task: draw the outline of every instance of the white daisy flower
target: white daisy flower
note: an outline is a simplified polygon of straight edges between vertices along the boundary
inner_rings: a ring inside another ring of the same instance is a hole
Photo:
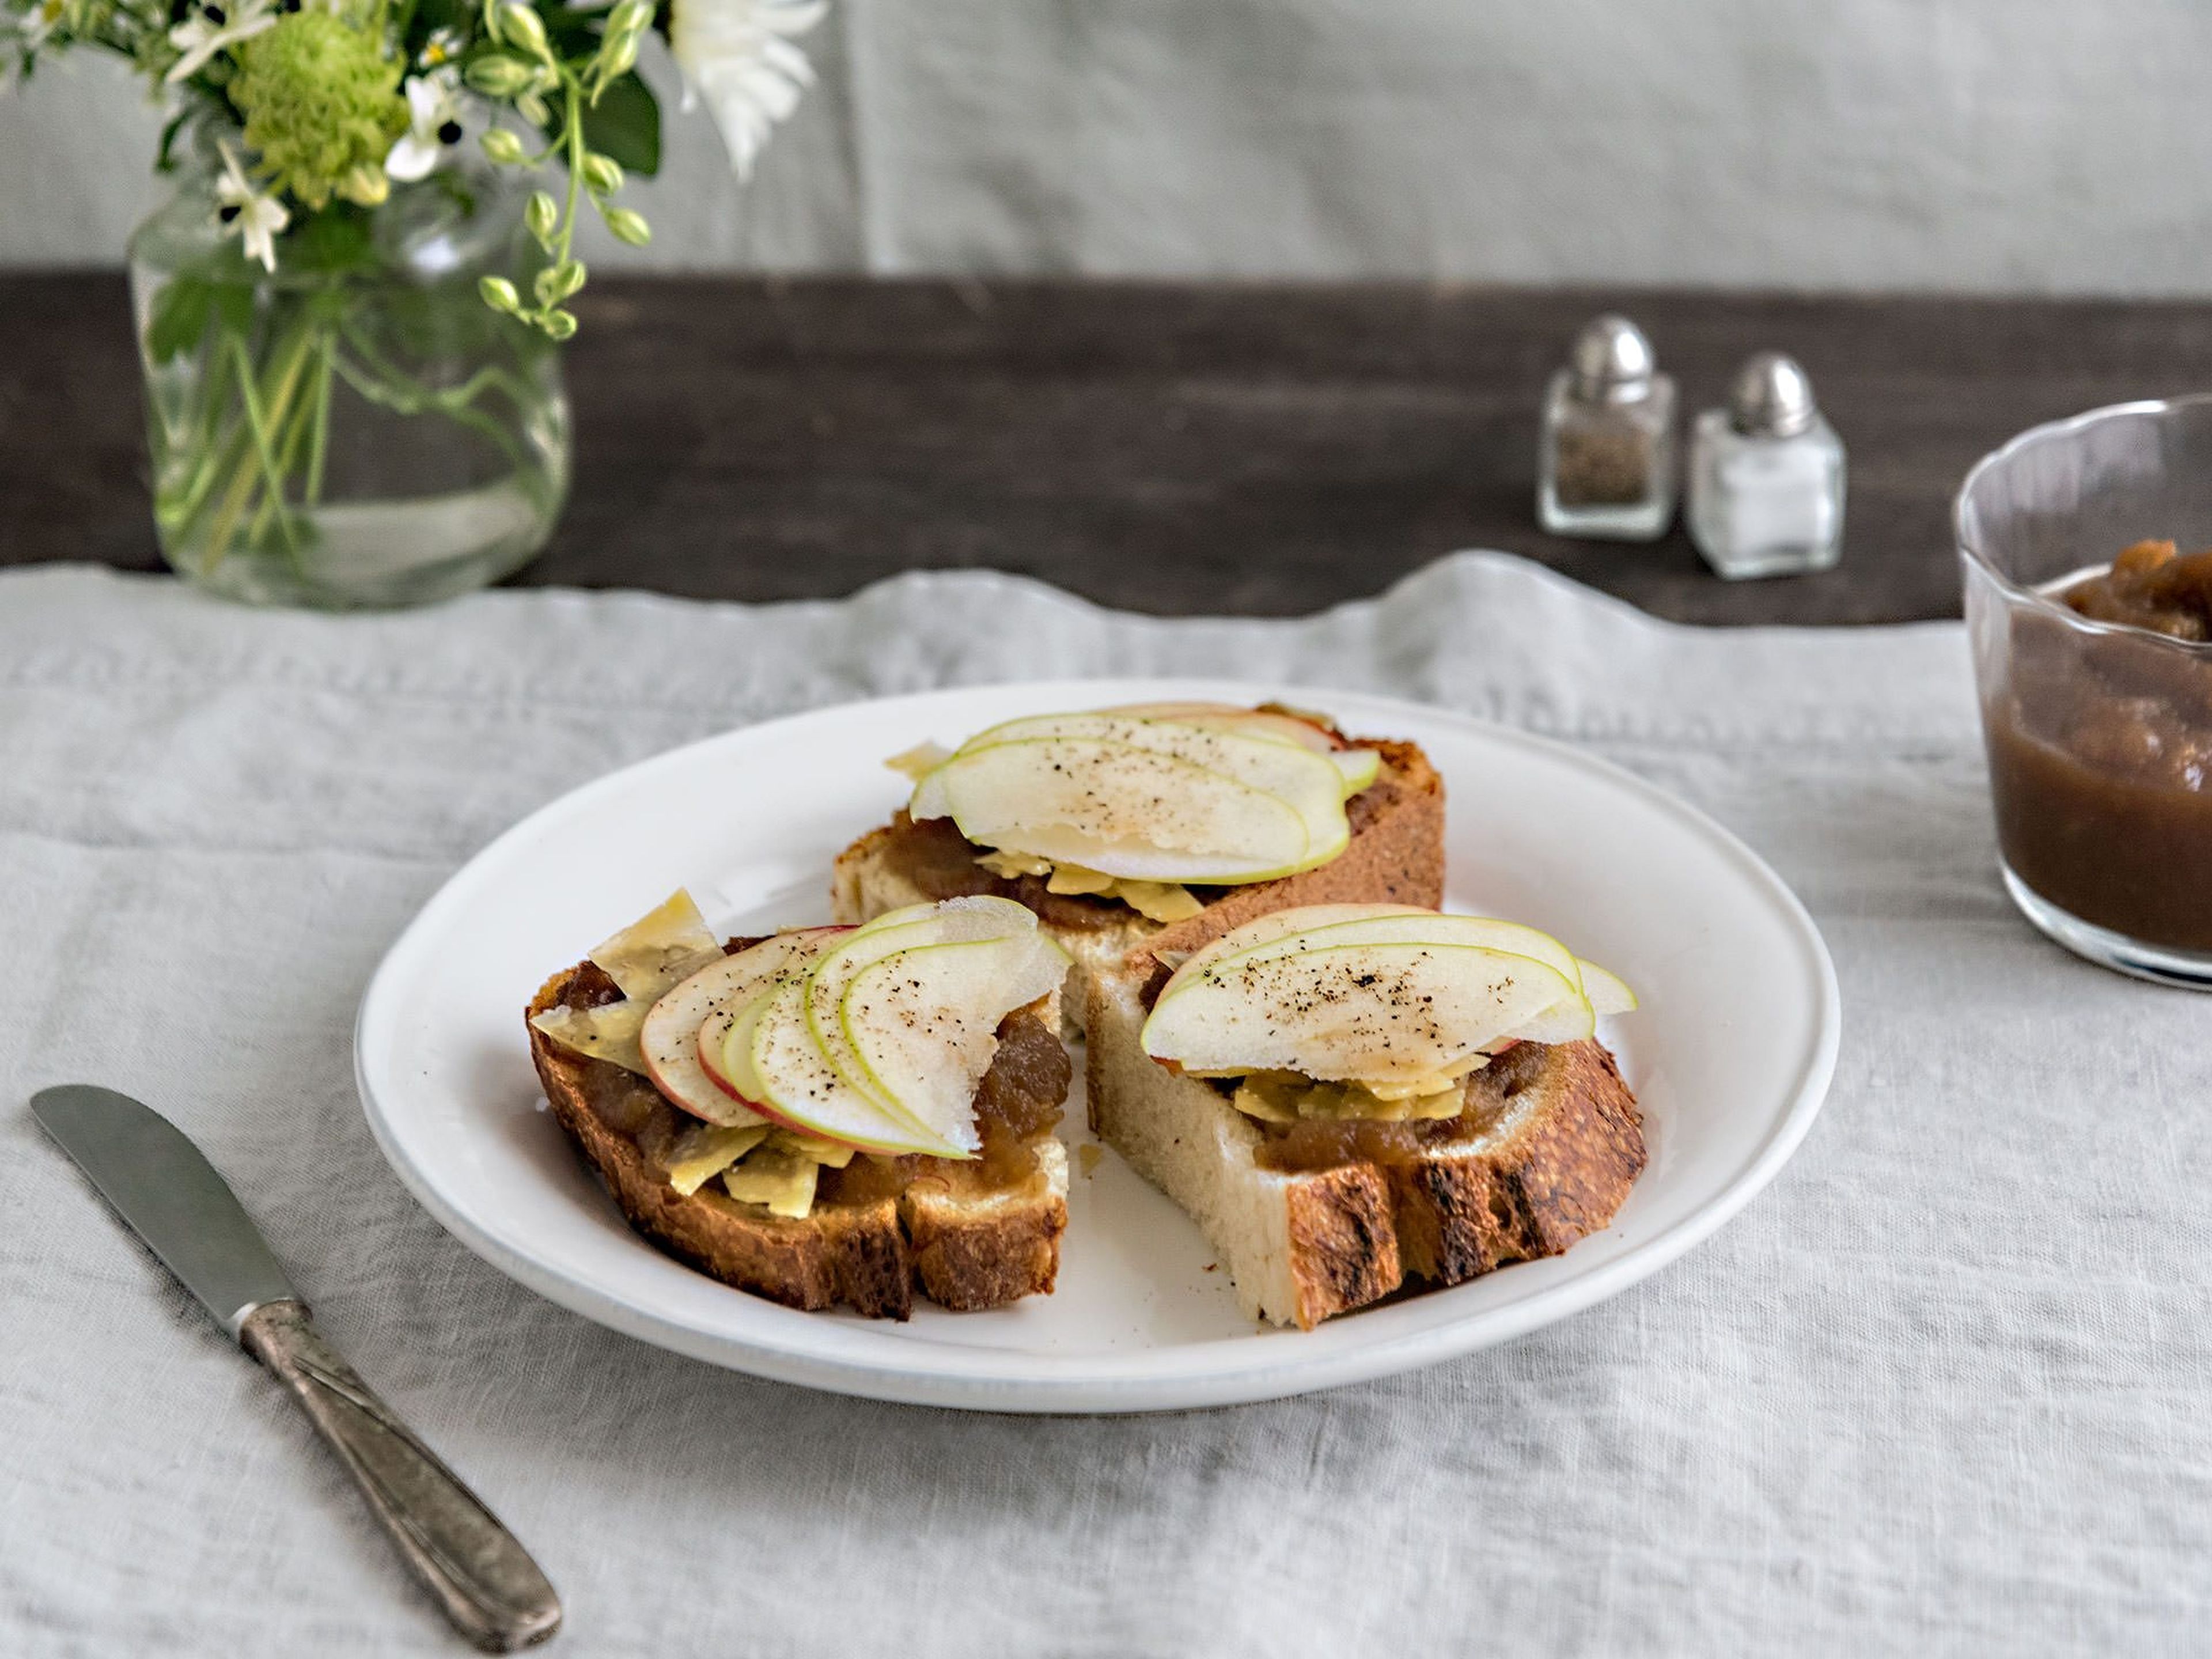
[[[434,69],[451,63],[461,55],[467,43],[460,30],[449,27],[439,27],[428,36],[417,58],[418,64],[426,69]]]
[[[218,52],[274,27],[279,19],[271,0],[232,0],[232,3],[204,3],[195,15],[169,29],[168,40],[184,54],[165,76],[165,82],[174,85],[195,73]]]
[[[384,166],[387,175],[394,180],[409,183],[426,177],[441,164],[447,150],[465,137],[458,73],[449,67],[427,75],[407,77],[404,89],[410,112],[410,129],[392,147]]]
[[[827,13],[827,0],[674,0],[669,33],[672,52],[685,79],[684,108],[705,99],[739,179],[749,178],[754,160],[774,125],[793,110],[802,92],[815,78],[810,64],[790,40],[815,27]]]
[[[273,272],[276,265],[274,238],[288,226],[289,213],[272,194],[257,188],[246,175],[235,152],[228,143],[218,141],[224,167],[223,176],[216,181],[217,216],[224,234],[239,234],[246,256],[262,263],[265,270]]]

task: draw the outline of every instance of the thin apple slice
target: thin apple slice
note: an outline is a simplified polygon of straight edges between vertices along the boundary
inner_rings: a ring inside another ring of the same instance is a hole
[[[1340,772],[1326,758],[1290,744],[1131,723],[1146,733],[1146,743],[1073,737],[1019,739],[963,752],[923,779],[908,809],[917,819],[951,815],[969,840],[1132,879],[1233,883],[1266,879],[1327,863],[1349,843]]]
[[[884,1155],[963,1156],[965,1149],[888,1111],[845,1079],[817,1044],[806,1018],[804,980],[793,980],[740,1012],[725,1043],[723,1071],[743,1091],[759,1090],[757,1099],[776,1119],[811,1133]]]
[[[1288,935],[1336,926],[1342,923],[1399,916],[1425,917],[1440,914],[1425,908],[1385,902],[1311,905],[1270,912],[1212,941],[1176,965],[1176,974],[1194,976],[1216,961],[1273,943]]]
[[[860,925],[859,933],[876,933],[929,918],[975,918],[989,925],[975,933],[975,937],[984,937],[989,931],[1033,932],[1037,926],[1035,914],[1018,902],[994,895],[967,895],[936,902],[924,902],[887,911]]]
[[[1143,1047],[1154,1057],[1194,1071],[1289,1070],[1322,1080],[1393,1080],[1444,1072],[1559,1004],[1580,995],[1577,987],[1556,969],[1529,957],[1472,945],[1400,943],[1337,945],[1225,963],[1162,993],[1142,1030]]]
[[[1338,768],[1342,779],[1341,787],[1347,800],[1373,785],[1381,773],[1382,759],[1379,751],[1367,749],[1346,749],[1336,752],[1328,757]]]
[[[1346,749],[1346,740],[1327,728],[1296,716],[1273,711],[1225,703],[1170,702],[1125,705],[1098,710],[1097,714],[1239,730],[1279,738],[1322,754]]]
[[[1278,793],[1291,793],[1276,782],[1295,766],[1294,776],[1313,775],[1312,761],[1330,759],[1329,751],[1318,751],[1245,720],[1218,720],[1210,723],[1158,720],[1097,711],[1029,717],[985,732],[960,746],[955,758],[1011,744],[1056,740],[1121,744],[1172,755]]]
[[[1029,717],[989,729],[963,745],[963,752],[999,742],[1046,736],[1087,736],[1135,741],[1125,722],[1222,732],[1248,739],[1279,742],[1323,756],[1339,769],[1346,799],[1372,785],[1380,771],[1381,757],[1376,750],[1352,748],[1340,736],[1310,721],[1272,711],[1224,704],[1169,702],[1125,706],[1074,714]]]
[[[842,1035],[866,1074],[872,1093],[890,1102],[927,1131],[970,1153],[980,1148],[973,1098],[997,1048],[997,1029],[1006,1014],[1045,995],[1059,984],[1066,970],[1066,956],[1046,937],[1033,933],[921,945],[891,952],[860,968],[851,978],[838,1008]],[[921,930],[908,927],[884,937],[900,938]]]
[[[702,1037],[707,1025],[718,1018],[726,1022],[737,1009],[805,967],[841,929],[805,929],[779,933],[734,954],[720,956],[659,998],[644,1018],[638,1039],[647,1076],[672,1103],[707,1122],[732,1128],[756,1125],[766,1121],[751,1105],[735,1097],[705,1068]]]
[[[1492,1048],[1498,1041],[1516,1041],[1545,1044],[1558,1044],[1586,1041],[1595,1036],[1595,1012],[1591,1003],[1584,994],[1577,991],[1547,1007],[1534,1018],[1507,1032],[1502,1039],[1492,1039]]]
[[[1423,942],[1477,946],[1529,957],[1557,970],[1575,986],[1578,996],[1543,1014],[1519,1036],[1531,1042],[1556,1042],[1581,1040],[1593,1035],[1593,1017],[1629,1012],[1638,1005],[1630,988],[1605,969],[1577,957],[1555,938],[1539,930],[1499,919],[1448,915],[1411,907],[1338,905],[1308,907],[1271,914],[1225,935],[1182,963],[1161,992],[1164,996],[1181,981],[1217,969],[1220,964],[1324,945]]]
[[[999,940],[1037,940],[1037,921],[1033,912],[1011,901],[984,895],[977,900],[910,906],[876,919],[823,953],[808,969],[805,983],[805,1012],[816,1044],[844,1079],[894,1115],[908,1115],[899,1099],[880,1087],[851,1043],[840,1018],[848,990],[858,975],[882,958],[917,946]],[[918,1120],[915,1126],[927,1132],[930,1126]]]
[[[1577,966],[1583,991],[1596,1014],[1601,1017],[1631,1012],[1639,1006],[1638,1000],[1631,987],[1609,971],[1588,960],[1577,958]]]
[[[746,1002],[718,1009],[702,1023],[696,1040],[702,1069],[716,1085],[744,1107],[775,1121],[788,1123],[767,1102],[764,1088],[752,1071],[750,1057],[752,1038],[775,990],[782,988],[781,980]]]
[[[1323,906],[1277,913],[1226,936],[1218,944],[1232,946],[1242,933],[1249,936],[1244,945],[1187,962],[1180,972],[1217,972],[1224,963],[1318,948],[1365,944],[1431,944],[1473,946],[1528,957],[1555,969],[1578,994],[1582,991],[1578,958],[1555,938],[1524,925],[1495,919],[1407,909],[1361,915],[1322,916]],[[1333,911],[1352,907],[1325,907]]]

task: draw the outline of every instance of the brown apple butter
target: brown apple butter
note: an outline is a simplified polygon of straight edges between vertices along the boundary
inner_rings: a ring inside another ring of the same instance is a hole
[[[1465,1081],[1461,1113],[1452,1117],[1389,1121],[1362,1119],[1305,1119],[1293,1123],[1259,1123],[1262,1139],[1254,1155],[1261,1168],[1285,1173],[1325,1170],[1361,1162],[1390,1167],[1413,1165],[1434,1147],[1467,1142],[1489,1127],[1547,1064],[1545,1046],[1522,1042],[1504,1051]]]
[[[999,1046],[974,1098],[981,1150],[975,1158],[883,1158],[859,1152],[842,1170],[823,1167],[818,1178],[817,1202],[856,1204],[896,1196],[919,1181],[934,1182],[949,1193],[974,1195],[1018,1189],[1034,1177],[1036,1139],[1060,1123],[1072,1078],[1072,1063],[1057,1035],[1030,1008],[1008,1013],[998,1029]],[[632,1140],[647,1160],[659,1164],[682,1133],[696,1122],[643,1079],[608,1061],[594,1060],[584,1066],[586,1104],[606,1127]],[[597,965],[587,961],[575,969],[564,1001],[583,1010],[619,1000],[621,990]],[[732,954],[761,941],[756,937],[727,940],[724,949]]]
[[[2212,950],[2212,648],[2190,648],[2212,639],[2212,550],[2181,556],[2170,541],[2130,546],[2106,570],[2068,583],[2053,595],[2076,615],[2116,627],[2087,631],[2037,608],[2013,613],[2005,671],[1984,713],[1998,836],[2008,866],[2031,890],[2072,915],[2147,944],[2183,950]]]

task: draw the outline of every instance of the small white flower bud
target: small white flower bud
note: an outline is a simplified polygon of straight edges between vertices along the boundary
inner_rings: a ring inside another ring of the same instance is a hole
[[[614,194],[621,190],[625,180],[622,167],[610,157],[592,151],[585,156],[582,166],[583,178],[588,188],[602,196]]]
[[[558,227],[559,208],[553,197],[544,191],[533,191],[526,210],[526,222],[532,234],[541,245],[550,248]]]
[[[517,0],[504,0],[498,9],[499,26],[504,39],[542,58],[550,57],[550,46],[543,21],[536,10]]]
[[[641,214],[627,208],[610,207],[604,210],[603,216],[609,230],[619,240],[629,245],[641,246],[650,242],[652,232],[647,222]]]

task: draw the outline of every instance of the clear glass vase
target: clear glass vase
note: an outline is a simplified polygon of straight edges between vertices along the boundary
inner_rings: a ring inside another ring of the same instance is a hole
[[[297,222],[277,240],[275,273],[246,258],[237,236],[223,236],[207,167],[188,173],[171,201],[138,228],[131,242],[131,285],[144,375],[155,510],[162,553],[176,572],[204,587],[243,602],[339,608],[402,605],[436,600],[491,582],[525,564],[545,543],[557,518],[569,477],[569,426],[557,344],[482,302],[478,278],[494,273],[526,285],[539,260],[522,223],[523,195],[487,174],[448,171],[401,187],[374,210],[339,203]]]

